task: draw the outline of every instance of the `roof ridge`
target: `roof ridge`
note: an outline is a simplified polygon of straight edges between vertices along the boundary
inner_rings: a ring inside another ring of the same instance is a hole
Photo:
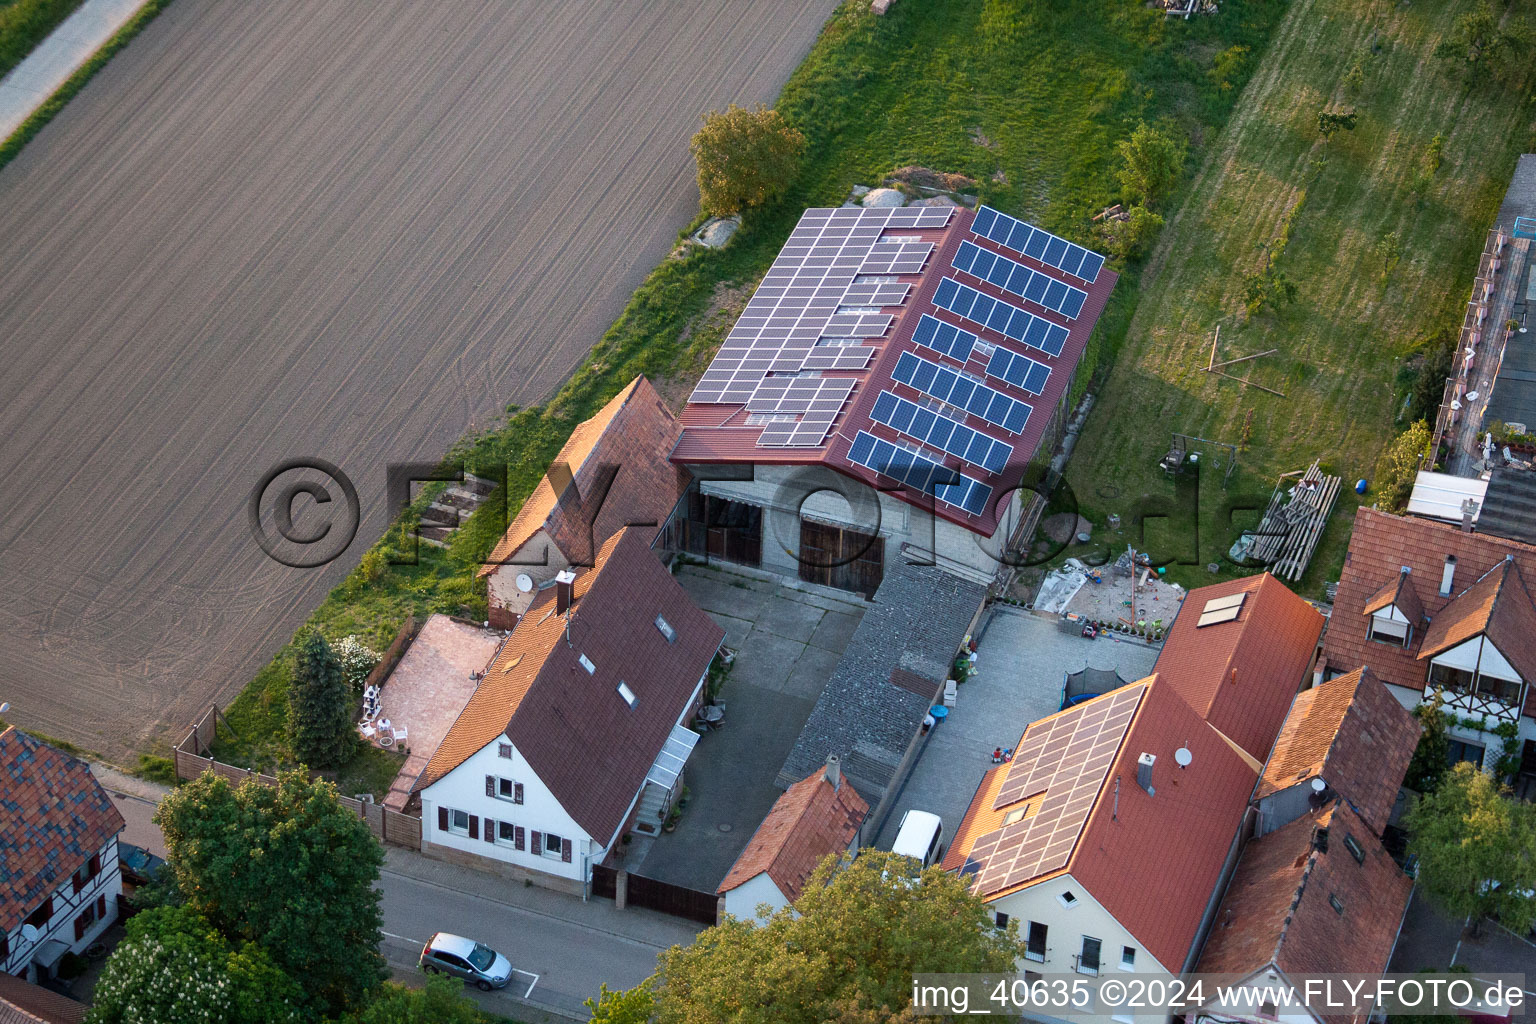
[[[1292,899],[1287,908],[1286,916],[1280,928],[1272,954],[1271,963],[1278,965],[1279,957],[1290,927],[1293,922],[1311,875],[1323,853],[1310,841],[1306,865],[1299,879]],[[1326,820],[1331,825],[1332,809],[1312,822],[1313,836],[1318,828],[1327,828]]]

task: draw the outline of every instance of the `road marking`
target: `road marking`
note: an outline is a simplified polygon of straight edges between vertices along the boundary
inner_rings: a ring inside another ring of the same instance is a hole
[[[529,999],[534,988],[540,979],[540,975],[532,972],[514,968],[513,972],[533,978],[529,984],[527,989],[522,997],[524,1000]]]
[[[381,934],[385,937],[413,944],[421,944],[420,940],[416,940],[408,937],[381,930]]]

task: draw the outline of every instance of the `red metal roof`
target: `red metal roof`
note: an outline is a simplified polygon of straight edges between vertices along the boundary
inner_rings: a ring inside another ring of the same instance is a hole
[[[1054,409],[1070,386],[1072,375],[1118,277],[1102,268],[1091,283],[971,232],[975,212],[958,208],[944,229],[887,229],[886,234],[935,243],[935,248],[920,274],[900,275],[895,280],[914,285],[901,305],[879,307],[895,319],[883,336],[863,340],[876,353],[865,370],[826,370],[822,376],[851,378],[857,383],[822,444],[802,447],[771,447],[758,444],[765,425],[749,425],[746,404],[689,403],[682,414],[683,433],[672,453],[673,462],[692,464],[758,463],[788,465],[824,464],[873,487],[892,490],[903,500],[990,537],[1051,422]],[[991,499],[978,515],[917,492],[850,460],[849,451],[860,431],[879,439],[911,446],[914,440],[869,418],[878,395],[885,390],[923,406],[927,396],[892,379],[902,353],[912,353],[951,370],[964,366],[971,378],[1030,407],[1031,413],[1021,432],[1014,433],[951,406],[944,415],[1011,447],[1013,453],[999,473],[922,444],[922,454],[991,488]],[[934,305],[935,292],[946,277],[1069,331],[1059,356],[1052,356]],[[952,263],[963,241],[967,242],[1087,293],[1082,308],[1073,319],[957,269]],[[914,342],[913,333],[925,315],[974,334],[985,344],[1024,356],[1049,368],[1050,373],[1039,396],[986,373],[986,357],[977,350],[964,362]]]

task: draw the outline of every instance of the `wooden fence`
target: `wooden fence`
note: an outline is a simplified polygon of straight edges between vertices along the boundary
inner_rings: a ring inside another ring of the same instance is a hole
[[[626,874],[626,906],[643,907],[708,925],[717,924],[718,897],[714,894],[634,874]],[[615,900],[617,894],[619,870],[596,864],[592,869],[592,895]]]
[[[182,780],[194,779],[209,771],[236,784],[252,779],[264,785],[275,787],[279,783],[275,777],[217,761],[209,755],[221,713],[214,704],[192,728],[186,738],[173,750],[177,779]],[[374,836],[384,842],[420,851],[422,843],[421,818],[392,810],[376,803],[340,795],[339,802],[366,822]]]

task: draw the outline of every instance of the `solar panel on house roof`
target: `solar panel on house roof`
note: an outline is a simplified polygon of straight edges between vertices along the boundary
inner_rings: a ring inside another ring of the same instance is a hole
[[[1029,417],[1030,406],[976,381],[970,377],[908,352],[902,352],[892,373],[892,379],[1015,433],[1022,431]]]
[[[923,314],[914,330],[913,339],[918,344],[950,356],[963,364],[968,360],[979,339],[975,334],[939,320],[928,314]]]
[[[927,444],[995,474],[1003,470],[1012,454],[1012,446],[975,430],[958,421],[899,397],[888,391],[882,391],[876,398],[870,418],[912,438],[919,443]]]
[[[989,239],[1004,247],[1061,270],[1091,284],[1095,281],[1104,263],[1104,257],[1064,239],[986,206],[980,206],[971,226],[972,233]]]
[[[901,304],[910,294],[910,286],[899,282],[859,282],[864,275],[920,272],[933,250],[933,244],[914,239],[881,239],[884,231],[941,228],[949,223],[953,211],[941,208],[862,209],[843,208],[806,210],[689,399],[693,404],[739,404],[747,401],[767,374],[794,374],[803,370],[867,368],[873,353],[844,349],[833,355],[817,343],[822,337],[877,338],[890,329],[890,315],[856,309]],[[800,444],[810,431],[789,431],[790,440],[774,442]],[[779,424],[769,437],[782,438],[786,433]]]
[[[918,453],[912,452],[860,430],[850,447],[849,460],[975,516],[982,516],[991,497],[992,488],[971,477],[949,468],[936,461]]]
[[[1069,712],[1036,722],[1025,731],[992,807],[996,810],[1044,794],[1035,813],[975,840],[971,857],[982,864],[978,884],[981,891],[995,892],[1067,866],[1147,686],[1133,684],[1087,703]]]
[[[1072,319],[1078,316],[1087,298],[1086,292],[965,240],[960,246],[952,263],[956,269],[988,282],[1002,290],[1029,300]]]
[[[994,351],[987,367],[988,374],[1036,395],[1042,394],[1049,375],[1049,367],[1005,348],[998,346]]]
[[[1196,624],[1197,628],[1219,623],[1235,620],[1240,613],[1247,595],[1247,591],[1209,600],[1205,605]]]
[[[950,277],[945,277],[936,290],[932,302],[937,306],[1053,356],[1059,356],[1069,335],[1067,328],[1034,315],[1023,309],[985,294]]]

